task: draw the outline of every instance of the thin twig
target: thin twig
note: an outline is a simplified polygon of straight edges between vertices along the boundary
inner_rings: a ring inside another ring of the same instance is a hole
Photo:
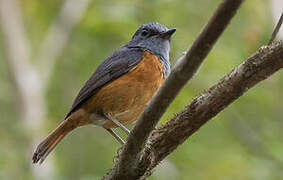
[[[273,32],[269,41],[268,45],[271,45],[274,40],[276,37],[280,29],[283,22],[283,14],[282,12],[279,20]]]

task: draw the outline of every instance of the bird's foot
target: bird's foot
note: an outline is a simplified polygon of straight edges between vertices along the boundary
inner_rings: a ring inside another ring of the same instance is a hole
[[[122,146],[118,148],[116,154],[113,158],[113,163],[115,164],[120,158],[120,157],[122,150],[123,146]]]

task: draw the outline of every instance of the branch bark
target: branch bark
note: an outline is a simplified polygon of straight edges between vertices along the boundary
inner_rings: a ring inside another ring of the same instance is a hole
[[[143,161],[147,164],[140,165],[139,163],[141,152],[149,135],[170,104],[175,98],[184,85],[191,79],[215,43],[229,23],[244,0],[223,0],[220,5],[193,45],[184,57],[180,58],[178,62],[163,85],[151,101],[146,109],[140,117],[137,123],[131,133],[125,145],[123,146],[122,153],[119,160],[104,178],[105,179],[137,179],[143,175],[149,165],[149,161]]]
[[[270,46],[265,46],[261,48],[254,54],[230,73],[225,76],[215,85],[210,88],[192,101],[192,103],[174,117],[165,125],[153,131],[149,139],[147,146],[147,149],[143,154],[141,158],[151,162],[147,172],[149,172],[163,159],[194,133],[209,120],[211,119],[251,88],[263,80],[269,77],[274,73],[283,68],[283,44],[281,41]],[[144,160],[139,163],[141,164],[145,164]],[[151,153],[149,157],[148,151]]]

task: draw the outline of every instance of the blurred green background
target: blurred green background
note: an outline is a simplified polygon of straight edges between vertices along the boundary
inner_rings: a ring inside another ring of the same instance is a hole
[[[0,179],[50,179],[67,180],[78,179],[82,180],[99,179],[114,165],[112,159],[120,145],[102,128],[84,127],[76,130],[61,142],[41,166],[32,165],[31,159],[34,148],[39,142],[63,120],[80,88],[100,63],[115,50],[129,41],[135,31],[141,24],[154,21],[160,22],[168,27],[176,27],[177,31],[174,35],[171,42],[171,61],[172,67],[185,50],[187,50],[196,38],[200,31],[221,1],[217,0],[154,0],[150,1],[132,0],[95,0],[90,1],[82,18],[74,27],[64,48],[56,59],[55,65],[47,85],[44,89],[44,103],[43,107],[46,114],[40,124],[34,128],[30,128],[23,119],[19,94],[9,62],[5,40],[5,34],[1,29],[0,44]],[[283,134],[282,110],[283,90],[283,73],[278,73],[251,90],[207,124],[168,157],[159,167],[150,179],[155,180],[184,180],[188,179],[201,180],[276,180],[283,179],[283,146],[282,142]],[[267,43],[274,25],[269,1],[259,0],[250,0],[245,2],[192,81],[182,91],[163,117],[160,124],[164,123],[204,90],[216,83],[219,79],[238,65],[261,46]],[[64,4],[64,0],[50,0],[46,1],[30,0],[20,0],[19,4],[25,32],[30,44],[31,56],[30,60],[32,65],[36,65],[38,52],[53,21],[57,18],[61,8]],[[54,46],[58,43],[55,38]]]

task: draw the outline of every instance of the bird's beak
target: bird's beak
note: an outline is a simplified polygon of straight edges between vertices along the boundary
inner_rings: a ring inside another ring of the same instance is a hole
[[[173,35],[176,30],[176,28],[171,28],[173,29],[170,29],[167,31],[160,34],[159,37],[165,39],[169,40],[172,35]]]

